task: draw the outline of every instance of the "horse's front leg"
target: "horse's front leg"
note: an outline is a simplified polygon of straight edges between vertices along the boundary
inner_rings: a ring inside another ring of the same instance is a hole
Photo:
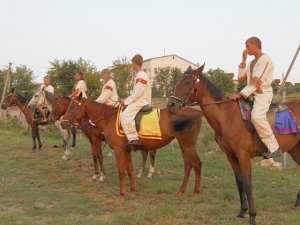
[[[126,157],[127,167],[127,171],[130,181],[130,190],[132,193],[136,192],[136,176],[134,172],[134,168],[133,166],[131,152],[126,151]]]
[[[149,172],[147,176],[148,178],[152,178],[154,173],[155,173],[155,163],[156,151],[149,151],[150,159],[150,161]]]
[[[115,155],[117,163],[119,179],[120,195],[120,200],[121,204],[123,204],[125,200],[125,192],[126,188],[125,179],[125,174],[127,167],[127,160],[125,154],[126,150],[125,150],[121,148],[115,148]]]
[[[250,155],[249,155],[245,152],[242,151],[241,155],[239,157],[239,162],[241,173],[241,182],[246,193],[248,203],[249,207],[250,225],[256,225],[256,211],[254,203],[252,187],[251,165],[251,160]]]
[[[145,166],[147,161],[148,155],[148,151],[141,151],[142,159],[141,163],[137,176],[137,178],[141,178],[143,175],[145,170]]]

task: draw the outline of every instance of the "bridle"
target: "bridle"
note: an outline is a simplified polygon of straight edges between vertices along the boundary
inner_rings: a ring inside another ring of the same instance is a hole
[[[174,103],[182,107],[187,106],[191,106],[200,105],[200,103],[195,101],[191,101],[194,99],[197,99],[198,95],[198,84],[200,80],[198,76],[196,74],[192,74],[193,78],[192,83],[193,81],[193,87],[192,85],[191,91],[184,96],[180,97],[175,96],[174,94],[169,97],[169,101],[170,103]],[[176,90],[176,87],[175,88]],[[190,102],[192,103],[189,103]]]
[[[184,96],[180,97],[174,96],[176,95],[171,95],[169,98],[169,102],[181,106],[179,107],[190,106],[194,106],[199,105],[200,107],[204,107],[208,106],[213,105],[224,103],[232,102],[232,100],[230,99],[228,99],[217,101],[206,103],[201,103],[197,101],[193,101],[193,100],[198,98],[198,91],[200,79],[197,74],[192,74],[193,78],[192,83],[193,81],[193,87],[192,85],[191,91]]]

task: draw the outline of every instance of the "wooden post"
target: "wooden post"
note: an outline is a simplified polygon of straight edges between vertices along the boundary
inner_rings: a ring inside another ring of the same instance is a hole
[[[12,63],[9,63],[9,65],[6,78],[4,82],[4,85],[2,94],[1,98],[0,107],[0,109],[2,105],[5,97],[6,92],[9,90],[10,86],[10,81],[11,69]]]

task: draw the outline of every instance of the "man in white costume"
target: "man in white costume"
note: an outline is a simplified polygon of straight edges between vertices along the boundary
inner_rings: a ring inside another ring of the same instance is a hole
[[[76,81],[75,87],[73,93],[69,96],[72,97],[77,97],[81,93],[83,98],[87,98],[87,91],[88,91],[86,83],[84,79],[84,77],[83,73],[79,71],[78,73],[77,71],[74,77]]]
[[[102,88],[101,94],[96,100],[96,102],[107,105],[115,107],[119,105],[118,101],[119,99],[115,81],[113,80],[112,76],[112,72],[108,69],[104,69],[101,73],[100,75],[102,80],[104,84]]]
[[[124,105],[128,107],[121,113],[121,124],[124,131],[128,140],[128,148],[136,150],[143,148],[142,142],[139,140],[138,135],[135,124],[135,118],[138,112],[145,106],[151,104],[151,89],[150,78],[148,74],[142,70],[143,61],[143,57],[140,55],[135,55],[132,59],[132,64],[131,69],[134,74],[133,84],[133,88],[129,97],[126,98],[123,102]]]
[[[50,93],[54,94],[54,88],[51,84],[50,79],[48,75],[45,75],[43,79],[43,83],[40,87],[38,91],[33,97],[30,101],[28,105],[31,106],[35,106],[38,111],[42,114],[42,120],[45,121],[47,120],[45,112],[45,108],[48,108],[50,111],[49,105],[48,105],[45,97],[43,91],[46,91]]]
[[[253,94],[254,99],[254,103],[253,108],[251,115],[251,120],[256,129],[259,136],[268,149],[268,151],[263,153],[263,157],[266,159],[270,159],[281,155],[281,151],[278,143],[275,137],[271,127],[267,119],[267,113],[271,104],[273,95],[273,90],[271,84],[273,80],[273,65],[272,61],[269,56],[262,52],[261,43],[260,39],[256,37],[250,37],[246,42],[246,48],[243,52],[243,59],[239,66],[239,74],[238,76],[240,81],[245,80],[247,81],[247,85],[237,94],[231,96],[230,99],[236,100],[242,97],[247,98]],[[251,62],[246,65],[247,55],[253,56],[255,57]]]

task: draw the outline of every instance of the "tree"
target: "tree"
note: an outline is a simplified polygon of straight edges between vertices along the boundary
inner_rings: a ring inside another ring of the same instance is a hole
[[[229,96],[230,94],[234,93],[235,89],[235,85],[233,80],[231,76],[230,76],[222,70],[218,68],[219,69],[212,70],[211,68],[207,73],[208,79],[213,83],[220,89],[221,89],[225,96]]]
[[[11,87],[13,87],[17,90],[22,92],[26,95],[28,96],[33,95],[37,88],[37,84],[34,83],[33,79],[34,79],[33,75],[33,71],[25,65],[21,65],[11,69]],[[4,85],[4,81],[8,72],[8,69],[2,69],[4,70],[0,70],[0,87],[1,93]]]
[[[52,84],[55,88],[56,91],[64,95],[69,95],[74,87],[76,82],[74,78],[75,73],[79,71],[83,72],[86,83],[87,83],[89,96],[93,99],[99,95],[101,86],[100,84],[99,75],[95,66],[90,62],[82,58],[77,59],[79,60],[61,60],[63,61],[55,60],[50,62],[50,68],[47,73],[50,77]]]
[[[182,72],[177,68],[173,68],[167,67],[165,68],[158,68],[156,72],[156,75],[153,82],[152,87],[153,85],[152,92],[153,96],[156,97],[167,97],[171,95],[173,91],[175,86],[178,79],[182,74]]]
[[[122,98],[128,97],[127,96],[131,93],[129,93],[132,87],[133,77],[131,72],[130,74],[130,66],[131,64],[128,58],[125,57],[125,58],[118,59],[113,61],[112,71],[114,75],[114,79],[116,83],[118,91],[119,96]]]

